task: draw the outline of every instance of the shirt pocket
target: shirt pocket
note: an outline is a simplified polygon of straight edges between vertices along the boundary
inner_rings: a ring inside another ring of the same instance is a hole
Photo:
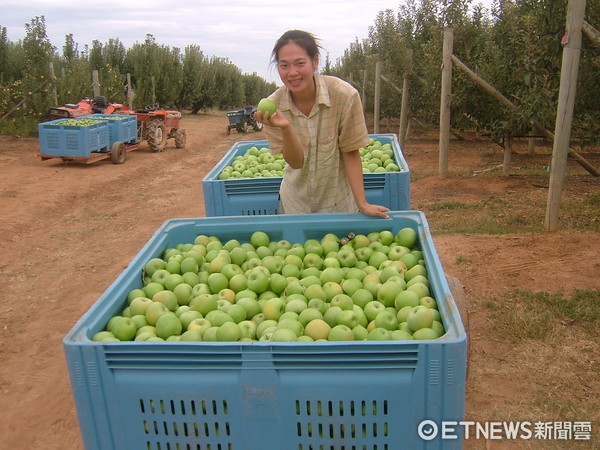
[[[319,138],[317,144],[316,159],[316,163],[318,168],[329,167],[337,167],[339,163],[338,162],[340,156],[335,137],[335,135],[330,135]]]

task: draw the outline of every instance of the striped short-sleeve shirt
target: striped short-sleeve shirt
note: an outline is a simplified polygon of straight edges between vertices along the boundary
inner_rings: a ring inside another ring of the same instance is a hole
[[[342,153],[356,150],[369,144],[369,137],[364,118],[359,94],[350,84],[336,77],[315,74],[316,100],[311,112],[307,117],[293,103],[289,90],[285,86],[281,87],[269,97],[278,103],[280,111],[286,115],[304,150],[304,163],[302,168],[296,169],[286,166],[280,192],[280,199],[285,214],[295,214],[341,212],[354,212],[358,211],[343,164]],[[278,128],[265,126],[265,131],[272,154],[282,153],[283,143],[281,132]]]

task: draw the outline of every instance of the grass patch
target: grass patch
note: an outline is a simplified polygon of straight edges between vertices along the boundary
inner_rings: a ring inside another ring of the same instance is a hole
[[[503,335],[514,341],[535,340],[550,342],[557,339],[571,327],[575,327],[587,334],[598,337],[598,326],[600,322],[600,290],[577,290],[571,299],[566,299],[562,294],[541,292],[537,293],[516,290],[508,293],[506,297],[501,299],[488,299],[484,304],[490,311],[492,319]]]
[[[510,200],[498,198],[474,203],[466,203],[454,201],[430,204],[422,208],[426,213],[430,222],[435,224],[436,233],[445,234],[452,233],[487,234],[499,234],[533,232],[543,231],[543,223],[545,210],[541,208],[529,209],[521,209]]]
[[[435,233],[444,234],[464,233],[473,234],[498,234],[544,232],[544,224],[547,205],[547,193],[542,191],[534,195],[516,195],[509,198],[498,198],[471,203],[456,201],[444,201],[425,205],[421,208],[426,214],[430,223],[435,225]],[[582,193],[574,194],[566,192],[562,197],[559,221],[560,228],[582,231],[600,231],[600,219],[598,212],[600,205],[600,193]]]

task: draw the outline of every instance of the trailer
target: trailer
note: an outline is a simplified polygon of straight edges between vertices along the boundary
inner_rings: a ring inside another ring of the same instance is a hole
[[[127,152],[138,149],[137,122],[135,115],[95,114],[73,119],[60,119],[38,124],[40,147],[39,157],[43,160],[59,158],[64,161],[72,161],[87,164],[110,158],[113,163],[120,164],[125,163]]]

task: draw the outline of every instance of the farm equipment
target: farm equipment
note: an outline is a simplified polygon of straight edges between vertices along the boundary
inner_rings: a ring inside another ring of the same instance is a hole
[[[186,141],[186,134],[185,129],[181,128],[181,120],[182,116],[180,111],[166,110],[157,103],[155,104],[146,106],[144,109],[136,110],[138,125],[138,134],[139,140],[146,140],[148,144],[153,151],[160,152],[164,149],[168,138],[173,138],[177,149],[185,147]]]
[[[181,128],[181,112],[173,110],[166,110],[156,103],[134,111],[119,103],[107,103],[106,98],[102,96],[92,98],[84,98],[76,104],[69,104],[59,107],[53,107],[49,109],[50,120],[73,118],[78,118],[93,114],[124,114],[137,116],[138,142],[146,140],[152,151],[159,152],[164,150],[168,138],[174,138],[176,148],[184,148],[186,143],[186,134],[185,129]]]
[[[129,108],[119,103],[107,103],[105,96],[98,96],[93,98],[84,98],[76,104],[68,104],[58,107],[53,107],[49,109],[49,120],[53,120],[65,118],[76,118],[95,113],[110,114],[117,114],[130,113]]]
[[[258,122],[254,119],[254,114],[257,109],[253,106],[247,106],[241,109],[229,111],[226,113],[229,120],[229,124],[227,128],[227,134],[231,134],[231,129],[235,129],[239,132],[246,133],[249,125],[256,131],[262,130],[262,123]]]

